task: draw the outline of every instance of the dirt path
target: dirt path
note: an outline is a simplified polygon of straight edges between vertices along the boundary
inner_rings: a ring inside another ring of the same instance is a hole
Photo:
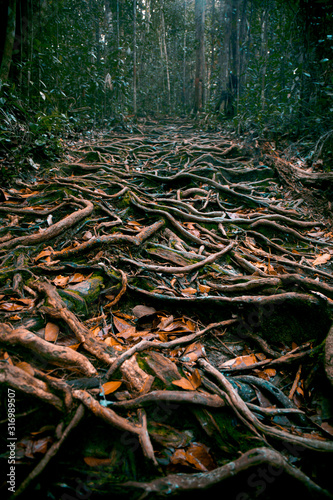
[[[181,494],[205,488],[227,488],[229,498],[277,498],[296,483],[304,498],[332,498],[331,482],[333,421],[332,388],[333,332],[329,334],[332,319],[333,281],[332,271],[333,235],[324,200],[311,188],[300,185],[301,173],[283,159],[217,133],[209,133],[194,129],[192,123],[147,123],[132,133],[114,132],[70,145],[65,159],[40,172],[34,182],[19,181],[11,189],[1,190],[0,217],[0,372],[2,412],[1,498],[24,498],[32,493],[37,498],[69,499],[88,498],[140,498],[143,491],[151,498]],[[10,470],[11,453],[17,461]],[[313,218],[317,198],[318,210]]]

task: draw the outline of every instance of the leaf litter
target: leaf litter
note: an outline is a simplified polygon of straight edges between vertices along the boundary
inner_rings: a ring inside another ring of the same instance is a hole
[[[288,184],[281,187],[278,159],[273,168],[258,160],[250,146],[216,133],[208,134],[194,129],[191,123],[180,122],[177,129],[169,123],[140,126],[134,135],[111,132],[72,146],[71,155],[31,183],[17,180],[11,190],[1,190],[0,217],[1,286],[0,291],[0,380],[16,392],[16,403],[27,431],[20,435],[17,446],[21,481],[16,498],[35,486],[37,476],[43,489],[44,467],[49,462],[57,463],[59,448],[67,449],[70,457],[63,468],[60,463],[51,483],[71,486],[71,472],[88,468],[103,471],[103,481],[94,476],[89,485],[96,494],[114,491],[136,495],[153,487],[157,497],[163,496],[165,482],[170,475],[171,493],[186,491],[185,479],[190,476],[193,489],[200,489],[201,479],[211,486],[209,472],[214,470],[220,482],[230,478],[229,463],[234,463],[234,475],[251,466],[254,456],[259,464],[277,463],[306,489],[328,495],[326,454],[333,451],[332,431],[333,409],[328,403],[332,389],[331,330],[333,290],[332,263],[333,239],[330,221],[314,209],[313,199],[304,187],[303,204],[297,191],[293,192]],[[318,485],[301,470],[307,453],[317,453],[313,474]],[[68,451],[65,439],[75,426],[79,436],[77,446]],[[52,428],[38,438],[33,434],[49,421],[45,406],[52,409]],[[129,433],[137,443],[136,452],[121,439]],[[204,154],[208,146],[213,148],[208,162]],[[307,450],[301,456],[294,446]],[[38,419],[27,416],[38,410]],[[99,152],[90,162],[90,152]],[[89,433],[83,431],[89,421]]]

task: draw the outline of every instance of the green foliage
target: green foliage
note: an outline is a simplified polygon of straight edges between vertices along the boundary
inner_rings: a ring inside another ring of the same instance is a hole
[[[134,25],[133,2],[122,0],[107,1],[47,0],[41,5],[32,0],[31,9],[21,21],[22,28],[13,55],[11,80],[15,85],[2,88],[0,99],[1,112],[0,145],[11,149],[11,135],[18,134],[37,156],[55,158],[62,148],[58,138],[70,133],[100,127],[128,126],[128,120],[133,119],[133,41]],[[321,137],[331,128],[333,109],[332,45],[333,41],[333,8],[328,1],[307,2],[276,0],[272,2],[221,0],[206,3],[206,95],[205,112],[209,114],[204,127],[229,126],[238,131],[254,131],[260,135],[309,135]],[[194,99],[195,59],[195,35],[194,2],[173,0],[163,1],[151,0],[147,2],[137,2],[136,21],[136,67],[137,107],[139,116],[183,115],[192,112]],[[235,115],[231,117],[214,112],[219,93],[226,89],[226,76],[230,70],[240,79],[240,85],[234,96]]]
[[[41,112],[34,113],[27,103],[25,98],[15,85],[1,82],[0,95],[0,146],[5,158],[1,164],[0,175],[3,185],[9,183],[21,173],[38,168],[37,161],[50,160],[57,160],[62,154],[61,136],[70,131],[70,123],[66,116],[55,111],[47,115]]]

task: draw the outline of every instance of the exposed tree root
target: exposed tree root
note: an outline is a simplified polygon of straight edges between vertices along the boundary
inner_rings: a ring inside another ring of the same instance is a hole
[[[221,135],[195,131],[189,123],[179,128],[155,125],[126,136],[115,132],[73,146],[68,161],[59,163],[32,185],[18,180],[10,194],[4,190],[0,210],[0,392],[2,407],[10,412],[9,401],[17,406],[15,468],[23,479],[12,495],[13,499],[32,491],[62,499],[78,475],[96,497],[110,494],[109,487],[160,497],[208,488],[260,466],[270,471],[275,478],[289,476],[319,498],[333,498],[327,487],[333,448],[333,414],[329,401],[333,383],[333,274],[333,236],[330,219],[322,212],[313,217],[309,191],[302,186],[331,186],[330,176],[309,175],[284,158],[266,157],[268,167],[259,163],[257,152]],[[1,493],[5,491],[8,453],[5,414],[1,419],[4,450],[0,455]],[[73,435],[74,449],[65,448],[67,435],[77,426]],[[67,450],[70,456],[64,465],[59,450]],[[285,190],[274,176],[275,171],[290,191]],[[317,485],[310,477],[310,462]]]

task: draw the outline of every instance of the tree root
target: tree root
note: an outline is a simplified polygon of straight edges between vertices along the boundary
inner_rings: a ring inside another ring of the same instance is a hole
[[[145,498],[148,494],[153,493],[169,496],[183,492],[195,490],[204,490],[222,482],[227,479],[236,476],[242,472],[257,466],[268,466],[274,478],[284,472],[297,481],[304,485],[310,493],[318,495],[323,498],[328,498],[332,499],[333,495],[319,486],[305,474],[298,469],[289,465],[280,453],[269,448],[262,447],[250,450],[237,459],[211,471],[202,473],[180,474],[171,474],[165,477],[159,478],[149,482],[141,482],[129,481],[121,485],[126,488],[132,487],[144,490],[145,494],[141,496],[141,499]]]

